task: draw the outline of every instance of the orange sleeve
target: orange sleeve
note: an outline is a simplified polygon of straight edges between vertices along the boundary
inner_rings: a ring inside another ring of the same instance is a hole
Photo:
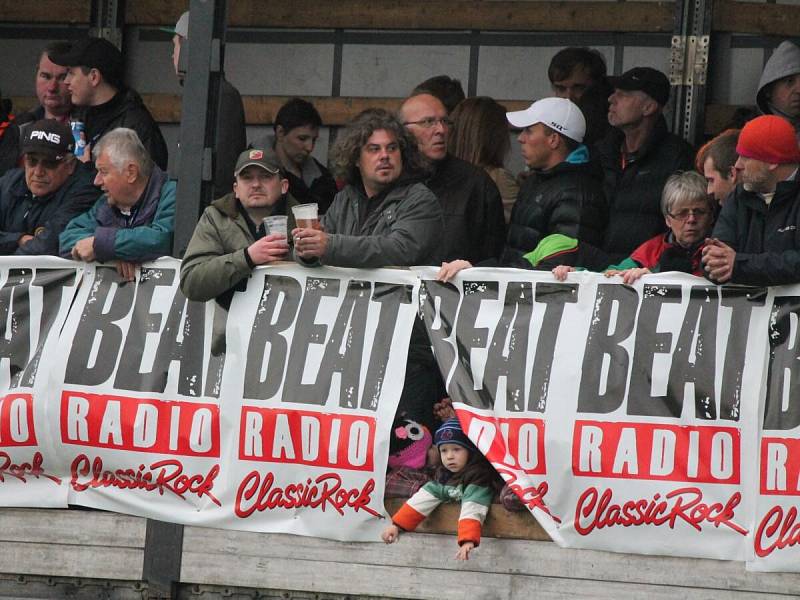
[[[392,518],[393,523],[406,531],[412,531],[424,520],[425,516],[412,508],[407,501],[401,507],[394,515]]]
[[[480,521],[473,519],[460,519],[458,523],[458,541],[459,545],[465,542],[472,542],[476,547],[479,546],[481,537],[482,526]]]

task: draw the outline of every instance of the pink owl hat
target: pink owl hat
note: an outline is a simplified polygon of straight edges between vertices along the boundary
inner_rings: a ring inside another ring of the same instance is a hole
[[[407,419],[401,416],[394,421],[390,439],[390,453],[387,465],[394,470],[400,467],[407,467],[419,470],[425,466],[428,450],[432,444],[432,435],[426,427],[413,420]]]

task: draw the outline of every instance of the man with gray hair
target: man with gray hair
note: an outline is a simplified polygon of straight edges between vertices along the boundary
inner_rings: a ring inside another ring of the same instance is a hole
[[[117,270],[124,279],[132,282],[137,264],[170,254],[173,240],[175,212],[175,182],[169,180],[167,174],[156,165],[134,131],[126,128],[118,128],[103,136],[92,150],[97,172],[94,182],[104,193],[90,210],[72,220],[60,237],[60,255],[78,260],[106,262],[117,261]]]

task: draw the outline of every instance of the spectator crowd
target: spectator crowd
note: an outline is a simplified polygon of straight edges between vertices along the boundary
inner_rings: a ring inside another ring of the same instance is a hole
[[[241,95],[227,80],[221,83],[213,157],[214,199],[201,216],[182,263],[181,286],[188,299],[228,303],[257,266],[290,259],[304,266],[377,267],[435,265],[443,282],[473,265],[549,270],[560,281],[579,268],[602,272],[628,284],[649,273],[681,270],[713,282],[761,286],[800,283],[800,48],[786,40],[771,54],[752,99],[759,112],[715,136],[697,151],[669,130],[664,114],[673,91],[664,73],[650,66],[636,66],[618,76],[608,76],[602,54],[590,48],[568,47],[555,54],[547,70],[553,97],[535,99],[527,109],[510,112],[490,96],[466,98],[459,82],[445,75],[430,78],[413,89],[395,114],[377,108],[365,110],[339,131],[326,164],[312,156],[323,120],[308,100],[292,98],[275,114],[274,134],[247,144]],[[168,150],[160,131],[138,93],[125,83],[123,55],[105,39],[89,37],[47,45],[41,52],[35,76],[38,107],[14,117],[7,102],[0,103],[0,238],[2,254],[48,255],[114,264],[123,280],[133,280],[139,263],[172,253],[176,186],[167,173]],[[412,336],[399,417],[420,429],[429,447],[437,416],[453,416],[440,401],[446,395],[424,329],[417,326]],[[189,18],[185,12],[172,30],[175,74],[184,81]],[[463,470],[472,448],[455,428],[435,446],[454,446],[461,462],[444,465],[452,472]],[[527,169],[517,175],[507,171],[513,131]],[[414,455],[413,464],[423,467],[426,448]],[[424,513],[408,509],[403,518],[414,520]],[[397,538],[397,527],[387,532],[385,541]],[[479,534],[466,536],[476,546]]]

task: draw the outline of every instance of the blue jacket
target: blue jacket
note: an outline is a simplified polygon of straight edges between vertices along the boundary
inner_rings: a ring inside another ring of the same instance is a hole
[[[34,197],[26,185],[24,168],[13,169],[0,178],[0,255],[58,255],[59,247],[59,236],[71,219],[89,209],[101,193],[93,184],[92,171],[78,162],[73,173],[58,190],[46,197]],[[24,233],[35,237],[22,247],[18,247],[18,240]]]
[[[154,166],[149,180],[140,200],[131,210],[131,215],[125,215],[116,208],[109,205],[105,193],[89,211],[72,220],[60,237],[60,255],[68,258],[74,245],[82,239],[94,236],[94,250],[97,260],[101,262],[117,259],[135,262],[151,260],[171,253],[175,218],[175,185],[159,167]]]

